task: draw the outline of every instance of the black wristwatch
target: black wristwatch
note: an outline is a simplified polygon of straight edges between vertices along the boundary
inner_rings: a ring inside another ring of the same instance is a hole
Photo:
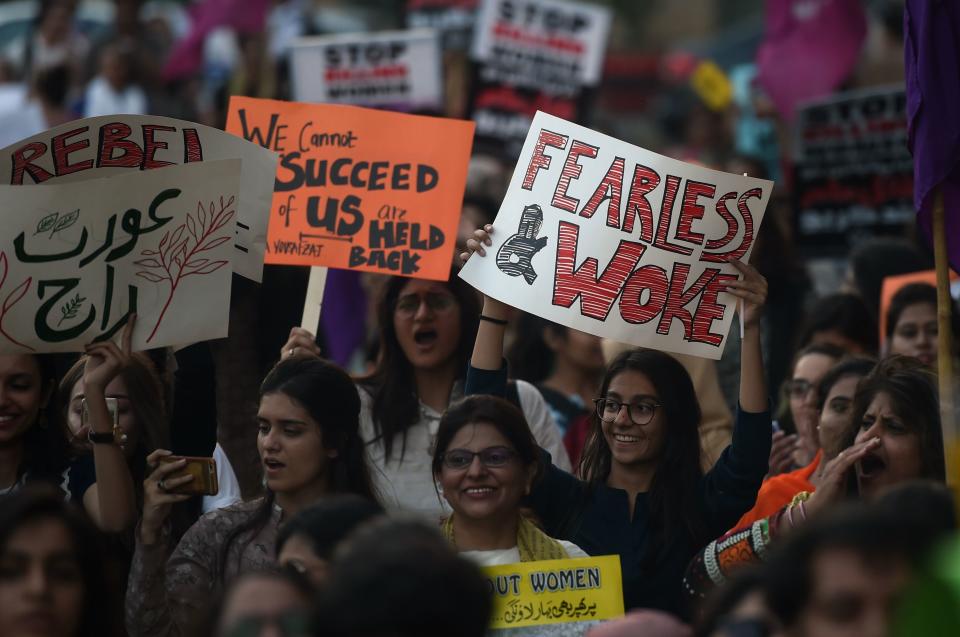
[[[88,441],[95,444],[115,444],[115,439],[113,431],[104,433],[90,431],[88,432]]]

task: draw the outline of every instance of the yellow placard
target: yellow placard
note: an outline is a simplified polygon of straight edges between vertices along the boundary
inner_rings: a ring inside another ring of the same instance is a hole
[[[707,60],[698,64],[691,77],[691,84],[694,90],[709,108],[715,111],[721,111],[727,108],[732,101],[733,93],[732,83],[722,69],[712,61]]]
[[[497,629],[610,619],[622,616],[624,612],[620,559],[618,555],[520,563],[482,568],[493,593],[494,605],[491,627]]]

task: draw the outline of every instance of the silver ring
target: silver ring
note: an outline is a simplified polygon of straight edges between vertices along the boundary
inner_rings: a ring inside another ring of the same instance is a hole
[[[295,349],[297,348],[293,347],[295,348],[290,348],[288,352],[289,355],[292,356],[295,354]]]
[[[157,485],[160,490],[165,492],[167,490],[163,479],[162,479],[157,482]]]

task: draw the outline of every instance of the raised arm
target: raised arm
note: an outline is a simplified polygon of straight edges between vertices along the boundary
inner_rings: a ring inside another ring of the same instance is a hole
[[[741,300],[739,304],[743,309],[738,319],[743,323],[743,337],[741,343],[741,367],[739,397],[740,407],[747,412],[756,413],[768,411],[769,405],[761,347],[760,320],[767,295],[767,281],[755,268],[738,260],[729,262],[743,274],[743,279],[729,283],[727,291]]]
[[[90,344],[86,348],[86,361],[83,374],[85,403],[88,411],[90,431],[93,435],[104,437],[92,444],[95,469],[96,482],[87,489],[83,496],[84,507],[95,524],[103,531],[118,533],[132,527],[136,519],[136,508],[133,481],[123,449],[114,442],[113,419],[106,403],[105,391],[110,382],[119,375],[129,362],[133,327],[135,318],[131,316],[124,328],[122,338],[123,350],[110,341]]]
[[[470,363],[472,367],[481,370],[499,370],[503,363],[504,337],[506,329],[509,306],[484,294],[484,299],[480,322]],[[461,254],[461,258],[464,262],[475,252],[481,257],[487,256],[484,247],[492,244],[490,237],[494,231],[493,226],[488,224],[474,232],[474,237],[466,242],[467,250]]]
[[[741,348],[741,374],[739,407],[731,443],[705,478],[702,504],[708,513],[708,527],[717,536],[727,530],[754,504],[758,490],[767,471],[772,432],[760,341],[760,319],[767,292],[767,282],[754,267],[735,261],[731,261],[744,277],[740,281],[730,282],[727,291],[739,298],[744,331]]]

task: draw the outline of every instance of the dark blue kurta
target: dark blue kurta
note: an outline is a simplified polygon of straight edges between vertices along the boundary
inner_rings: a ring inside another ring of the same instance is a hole
[[[651,568],[644,570],[641,563],[652,535],[646,492],[638,495],[631,520],[627,491],[602,484],[591,486],[552,465],[549,454],[543,451],[546,467],[543,478],[535,486],[526,504],[536,512],[549,536],[574,542],[590,555],[621,555],[625,608],[655,608],[682,615],[681,600],[682,578],[688,564],[704,543],[728,531],[753,504],[767,469],[772,434],[770,413],[750,413],[740,410],[737,414],[732,441],[711,470],[704,475],[699,484],[699,504],[708,537],[698,539],[680,534],[667,543]],[[487,394],[503,396],[507,376],[506,365],[499,370],[492,371],[469,368],[464,394]]]

